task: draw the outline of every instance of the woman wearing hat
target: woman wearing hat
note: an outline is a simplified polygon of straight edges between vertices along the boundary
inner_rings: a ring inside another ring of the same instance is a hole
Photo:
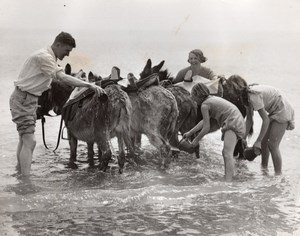
[[[179,71],[177,75],[173,80],[173,84],[184,81],[185,80],[191,80],[192,76],[198,75],[207,79],[212,80],[217,79],[217,75],[210,69],[206,67],[202,66],[202,63],[206,62],[207,60],[208,59],[204,56],[202,51],[198,49],[193,49],[189,54],[188,62],[191,64],[187,67]]]
[[[207,134],[215,131],[221,128],[222,134],[222,138],[221,138],[224,142],[222,153],[224,161],[225,169],[225,181],[231,181],[234,175],[234,160],[233,155],[236,144],[238,139],[242,139],[245,137],[246,127],[243,116],[235,105],[228,101],[220,97],[210,95],[210,93],[206,85],[202,83],[197,83],[193,88],[191,92],[192,97],[196,101],[198,106],[201,107],[201,111],[203,118],[197,125],[188,132],[183,135],[183,138],[186,139],[190,137],[199,130],[200,132],[192,142],[192,146],[196,147],[201,139]]]

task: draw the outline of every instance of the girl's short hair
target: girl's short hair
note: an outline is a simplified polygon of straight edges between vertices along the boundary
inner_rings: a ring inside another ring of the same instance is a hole
[[[210,95],[210,92],[208,88],[205,84],[201,83],[196,83],[198,84],[194,85],[191,91],[191,94],[193,98],[204,100]]]

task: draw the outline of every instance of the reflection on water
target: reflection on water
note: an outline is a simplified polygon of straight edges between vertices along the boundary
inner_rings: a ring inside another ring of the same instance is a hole
[[[269,173],[263,174],[260,169],[260,157],[253,162],[237,162],[237,175],[232,183],[223,182],[224,168],[221,152],[222,144],[219,133],[208,135],[201,144],[201,158],[196,160],[194,156],[183,153],[173,161],[169,169],[163,171],[159,169],[159,162],[155,150],[145,142],[142,157],[146,157],[147,165],[135,166],[127,163],[123,175],[119,174],[115,162],[111,163],[111,167],[106,173],[100,172],[96,169],[89,169],[86,160],[87,152],[85,143],[78,143],[79,169],[73,170],[67,168],[69,149],[67,141],[61,141],[59,149],[55,153],[42,147],[41,126],[38,122],[36,132],[38,144],[35,150],[30,179],[23,179],[14,174],[16,161],[15,153],[18,137],[10,116],[8,105],[8,99],[13,89],[13,81],[18,74],[18,70],[30,52],[36,49],[37,44],[48,41],[53,33],[46,29],[42,32],[2,32],[4,47],[0,48],[2,58],[10,58],[1,61],[4,69],[1,74],[0,109],[0,235],[16,236],[63,235],[234,235],[248,236],[300,235],[300,192],[299,129],[286,133],[281,145],[283,157],[283,176],[275,176],[270,160]],[[146,32],[141,36],[138,31],[129,40],[122,34],[100,33],[92,32],[92,38],[80,33],[78,37],[82,50],[90,54],[94,64],[90,69],[102,75],[109,73],[117,58],[123,76],[130,72],[139,73],[149,55],[157,63],[162,60],[166,61],[165,65],[174,76],[185,61],[187,45],[198,45],[201,37],[201,45],[209,57],[208,66],[214,67],[216,71],[227,76],[238,74],[245,76],[248,82],[269,84],[281,89],[293,103],[297,115],[300,111],[299,98],[299,37],[287,39],[279,34],[268,34],[242,35],[238,32],[231,36],[235,41],[224,42],[222,38],[215,38],[213,42],[199,31],[197,35],[192,34],[178,40],[179,36],[160,34],[159,43],[153,44],[153,35]],[[48,146],[55,146],[60,117],[48,119],[45,125]],[[245,41],[256,46],[250,49],[244,48]],[[119,46],[121,41],[134,47]],[[72,62],[71,58],[76,58],[75,50],[73,56],[63,62]],[[116,154],[116,143],[113,139],[112,145]],[[296,115],[296,124],[300,123],[300,117]],[[147,38],[146,45],[141,39]],[[256,130],[260,124],[255,122]]]
[[[212,140],[207,140],[202,143],[201,158],[197,160],[194,156],[181,153],[178,159],[173,160],[169,170],[163,171],[158,168],[158,156],[152,146],[145,146],[145,152],[141,155],[147,160],[147,164],[143,166],[134,166],[127,164],[123,175],[119,175],[117,167],[114,162],[106,173],[100,172],[96,169],[89,169],[84,155],[79,156],[79,170],[72,170],[65,168],[68,158],[68,148],[62,148],[55,153],[37,148],[41,155],[34,163],[34,174],[28,179],[24,179],[13,176],[14,182],[5,186],[0,197],[0,217],[4,231],[8,235],[233,235],[278,235],[282,234],[291,235],[298,229],[300,218],[299,203],[291,186],[293,180],[286,176],[277,177],[254,174],[244,160],[236,165],[238,172],[234,182],[230,183],[223,182],[223,163],[219,150],[218,144],[213,144]],[[81,144],[78,149],[81,154],[86,152],[85,145]]]

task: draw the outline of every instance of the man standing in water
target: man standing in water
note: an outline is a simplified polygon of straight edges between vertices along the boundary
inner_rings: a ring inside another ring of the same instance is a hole
[[[62,32],[57,35],[54,41],[50,47],[39,50],[35,52],[26,60],[16,81],[14,81],[15,88],[10,98],[10,108],[12,116],[12,119],[16,124],[19,135],[19,142],[17,148],[17,169],[22,175],[26,176],[30,175],[31,164],[33,153],[36,143],[35,133],[36,113],[38,105],[38,98],[42,93],[50,88],[52,80],[59,80],[71,86],[82,87],[87,87],[93,89],[99,96],[103,94],[104,90],[98,86],[89,83],[78,79],[72,76],[65,74],[62,68],[57,63],[57,59],[61,60],[71,52],[76,46],[75,39],[68,33]]]

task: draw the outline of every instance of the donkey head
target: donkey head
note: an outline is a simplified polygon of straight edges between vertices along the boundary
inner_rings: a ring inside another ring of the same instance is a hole
[[[39,97],[38,102],[39,107],[38,108],[36,112],[37,115],[37,119],[39,119],[46,115],[49,115],[49,111],[53,110],[57,115],[61,114],[61,110],[64,104],[67,100],[69,96],[73,89],[71,86],[69,86],[62,82],[57,80],[53,80],[51,84],[51,88],[43,92],[43,94]],[[81,69],[78,73],[74,74],[71,73],[71,67],[68,63],[65,67],[65,73],[67,74],[71,74],[77,77],[84,78],[85,74]]]
[[[49,90],[47,90],[42,93],[42,94],[38,99],[38,107],[36,111],[37,119],[41,119],[44,115],[45,116],[49,115],[49,111],[52,110],[53,106],[52,102],[51,101],[51,94]]]
[[[104,79],[102,77],[97,75],[90,71],[88,75],[88,81],[90,82],[94,82],[98,85],[101,85],[101,81]]]
[[[140,79],[146,78],[148,76],[154,73],[159,73],[159,72],[162,67],[164,63],[164,61],[162,61],[157,65],[153,67],[152,68],[152,64],[151,59],[148,59],[146,64],[143,70],[140,74]]]
[[[141,79],[142,79],[154,73],[158,73],[160,84],[161,86],[166,87],[171,86],[172,84],[173,78],[169,72],[168,69],[162,70],[161,69],[163,66],[165,61],[164,60],[162,61],[157,65],[152,67],[152,64],[151,59],[148,59],[146,65],[143,70],[140,74]]]

